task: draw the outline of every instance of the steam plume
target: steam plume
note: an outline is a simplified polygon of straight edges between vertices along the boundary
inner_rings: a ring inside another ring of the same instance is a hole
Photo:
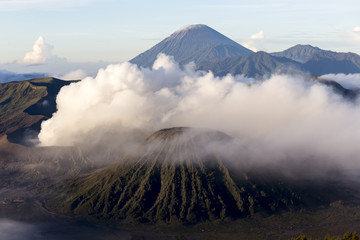
[[[327,87],[318,83],[306,81],[304,76],[274,75],[260,83],[247,84],[253,80],[238,76],[215,77],[212,73],[194,71],[190,64],[183,71],[171,57],[160,54],[152,69],[140,69],[135,65],[128,63],[112,65],[100,70],[95,78],[89,77],[65,87],[60,92],[57,99],[58,110],[49,121],[43,122],[39,137],[42,145],[72,145],[96,139],[104,139],[116,132],[120,134],[111,140],[120,145],[122,137],[126,139],[132,132],[153,131],[166,127],[179,126],[210,128],[222,131],[239,139],[243,148],[254,157],[260,159],[284,159],[290,156],[315,157],[332,161],[341,161],[358,165],[360,153],[358,146],[360,139],[360,106],[358,102],[348,102]]]

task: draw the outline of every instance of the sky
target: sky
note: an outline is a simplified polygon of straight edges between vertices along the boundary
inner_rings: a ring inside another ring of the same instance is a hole
[[[360,3],[356,0],[345,0],[341,1],[329,0],[305,0],[301,1],[289,0],[259,0],[255,1],[231,0],[216,1],[210,0],[191,0],[174,1],[156,0],[150,1],[142,0],[0,0],[0,27],[2,31],[0,42],[0,70],[8,70],[16,72],[27,72],[22,68],[10,67],[8,63],[31,64],[41,63],[49,58],[55,59],[60,62],[67,62],[78,63],[104,61],[98,66],[110,63],[118,63],[129,60],[162,40],[178,29],[186,25],[197,24],[205,24],[243,45],[256,51],[261,50],[271,52],[284,50],[297,44],[309,44],[328,50],[360,53]],[[43,49],[36,49],[36,43],[42,42]],[[68,71],[76,71],[75,67]]]

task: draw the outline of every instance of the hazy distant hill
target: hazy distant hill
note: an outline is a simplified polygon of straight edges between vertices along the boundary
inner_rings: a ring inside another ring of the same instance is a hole
[[[303,63],[307,62],[314,54],[320,53],[324,51],[317,47],[314,47],[310,45],[303,45],[299,44],[297,45],[292,47],[284,51],[271,53],[272,56],[279,57],[284,57],[298,62]]]
[[[173,56],[176,61],[182,65],[193,61],[196,63],[207,60],[215,59],[219,59],[227,57],[240,56],[244,56],[253,53],[252,51],[244,47],[211,28],[205,25],[198,24],[200,25],[190,25],[179,30],[150,49],[129,61],[143,67],[151,67],[159,53],[162,53]]]
[[[234,75],[241,74],[247,77],[263,78],[265,76],[274,73],[292,73],[301,71],[307,73],[311,76],[317,76],[332,73],[343,73],[347,74],[354,73],[360,73],[360,56],[354,53],[340,53],[322,50],[319,48],[308,45],[297,45],[282,52],[273,53],[269,54],[265,52],[258,52],[245,56],[229,57],[221,59],[214,59],[197,63],[197,68],[201,70],[211,71],[218,76],[222,76],[229,73]]]
[[[11,72],[9,71],[0,70],[0,83],[3,83],[17,81],[22,81],[30,79],[40,78],[44,78],[48,77],[48,74],[44,73],[23,73],[25,74]]]
[[[260,51],[243,57],[242,56],[223,58],[225,59],[206,61],[202,62],[197,65],[198,69],[201,70],[212,71],[215,75],[220,76],[225,75],[229,73],[233,75],[241,74],[247,77],[261,78],[266,75],[276,72],[284,72],[299,71],[303,68],[300,64],[284,57],[275,57],[265,52]]]
[[[340,53],[331,51],[323,50],[319,48],[308,45],[297,45],[286,50],[281,52],[271,53],[274,56],[281,57],[285,57],[292,60],[302,63],[302,67],[312,74],[314,76],[332,73],[343,73],[347,74],[354,73],[360,73],[360,56],[354,53]]]
[[[327,51],[322,52],[314,54],[308,61],[303,64],[304,68],[306,69],[314,76],[322,75],[330,73],[342,73],[347,74],[360,73],[360,56],[354,53],[339,53]]]

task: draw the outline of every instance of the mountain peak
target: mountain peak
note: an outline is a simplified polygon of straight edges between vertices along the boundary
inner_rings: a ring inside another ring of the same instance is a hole
[[[288,49],[297,48],[307,48],[316,49],[320,50],[320,48],[313,46],[309,44],[298,44]]]
[[[244,47],[220,33],[208,26],[203,24],[192,25],[186,26],[178,30],[150,49],[129,61],[143,67],[151,67],[156,59],[159,53],[163,53],[174,57],[174,58],[180,65],[184,65],[190,62],[198,63],[202,61],[214,59],[219,59],[227,57],[240,56],[244,56],[253,53],[252,51]]]
[[[181,28],[174,33],[187,31],[203,28],[210,28],[210,27],[204,24],[195,24],[191,25],[187,25]]]
[[[304,63],[310,59],[313,55],[322,51],[324,51],[319,48],[308,44],[306,45],[298,44],[294,46],[281,52],[277,52],[270,54],[277,57],[285,57],[289,59],[293,60],[297,62]]]

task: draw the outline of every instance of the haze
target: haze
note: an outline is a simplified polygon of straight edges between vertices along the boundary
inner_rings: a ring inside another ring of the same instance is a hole
[[[87,77],[80,82],[63,87],[57,97],[57,111],[52,118],[42,123],[42,127],[39,136],[42,145],[70,145],[96,143],[106,146],[112,142],[119,146],[124,143],[130,144],[131,134],[141,132],[150,133],[162,128],[177,126],[208,128],[222,131],[240,140],[245,149],[251,149],[249,155],[255,154],[255,159],[280,160],[292,157],[300,160],[310,156],[340,163],[349,167],[359,167],[358,160],[360,153],[357,144],[360,140],[360,106],[358,100],[350,101],[335,93],[331,88],[316,82],[306,80],[306,75],[273,75],[261,82],[239,76],[214,77],[211,72],[194,71],[190,64],[182,71],[176,62],[170,57],[160,53],[152,70],[144,68],[140,69],[135,65],[127,63],[112,65],[100,70],[96,78]],[[359,76],[355,74],[348,77],[339,75],[343,82]]]

